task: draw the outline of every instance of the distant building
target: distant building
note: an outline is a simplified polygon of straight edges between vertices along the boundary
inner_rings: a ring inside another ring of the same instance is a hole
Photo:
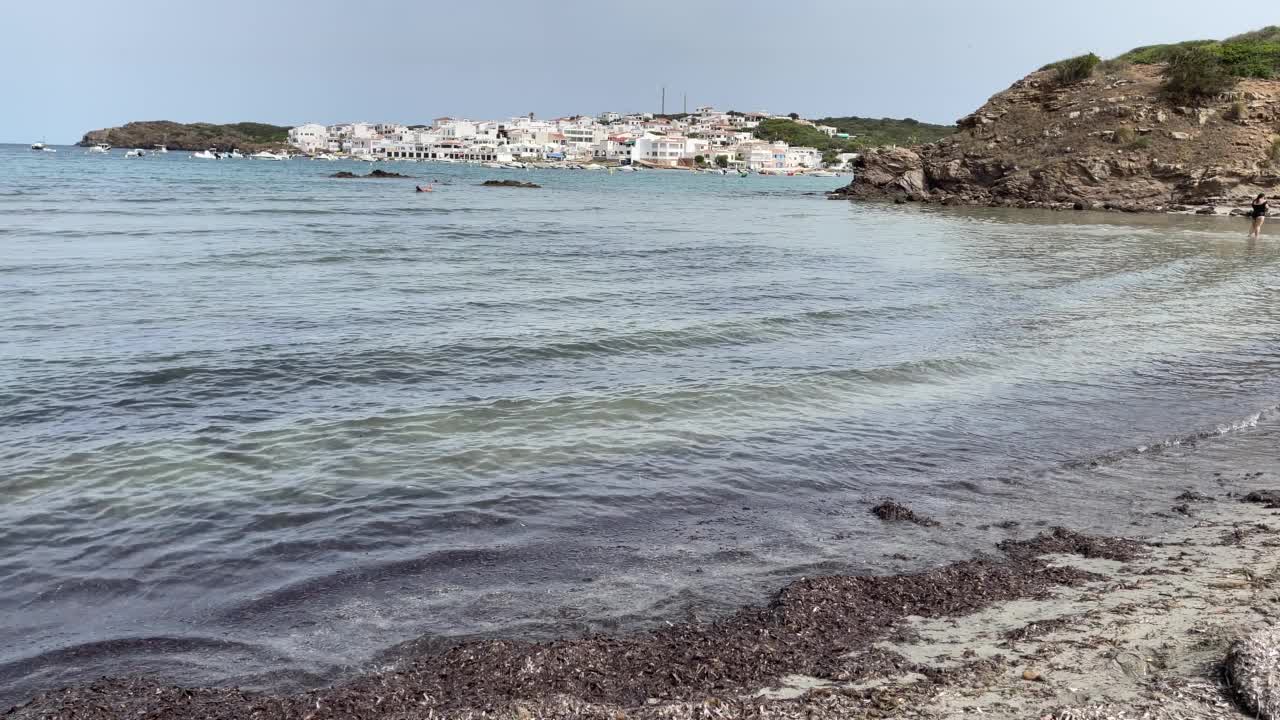
[[[330,146],[330,137],[329,130],[326,126],[315,123],[308,123],[290,129],[288,135],[288,142],[295,147],[307,153],[323,152],[328,150]]]

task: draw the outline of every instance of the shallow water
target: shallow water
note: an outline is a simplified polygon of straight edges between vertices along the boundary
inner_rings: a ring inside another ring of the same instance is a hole
[[[512,172],[443,165],[399,165],[396,170],[441,183],[430,196],[412,193],[413,181],[327,179],[349,163],[186,160],[185,152],[133,161],[65,148],[52,155],[0,147],[0,463],[0,703],[106,673],[161,672],[178,681],[286,688],[314,683],[461,635],[492,633],[533,638],[716,615],[806,573],[911,570],[987,550],[1008,531],[979,527],[1012,518],[1102,532],[1157,528],[1173,494],[1215,482],[1211,473],[1177,472],[1203,452],[1261,470],[1277,435],[1280,242],[1246,243],[1244,221],[854,205],[822,198],[843,179],[745,178],[669,173]],[[884,527],[865,510],[884,495],[948,522],[943,529]],[[542,190],[479,189],[479,180],[506,176],[538,182]]]

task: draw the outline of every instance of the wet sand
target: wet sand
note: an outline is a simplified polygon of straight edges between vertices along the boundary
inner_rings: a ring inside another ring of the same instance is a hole
[[[180,688],[141,678],[104,679],[94,684],[45,694],[6,713],[5,718],[323,718],[516,717],[680,718],[707,717],[954,717],[975,713],[997,718],[1190,717],[1244,717],[1221,679],[1221,664],[1231,640],[1280,616],[1280,520],[1274,503],[1254,502],[1227,493],[1214,497],[1188,493],[1170,500],[1172,511],[1193,516],[1194,526],[1144,540],[1090,537],[1062,529],[1001,543],[994,554],[918,574],[884,577],[838,576],[801,579],[780,591],[766,607],[748,608],[716,622],[673,625],[628,636],[598,636],[538,644],[503,641],[468,642],[327,688],[291,696],[272,696],[224,688]]]

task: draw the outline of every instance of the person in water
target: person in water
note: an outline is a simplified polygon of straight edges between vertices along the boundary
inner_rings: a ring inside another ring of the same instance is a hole
[[[433,192],[433,186],[429,183],[425,188],[422,186],[415,186],[416,192],[422,193],[423,192]]]
[[[1264,223],[1268,214],[1268,203],[1265,194],[1259,194],[1253,202],[1251,215],[1252,219],[1252,226],[1249,238],[1254,239],[1259,238]]]

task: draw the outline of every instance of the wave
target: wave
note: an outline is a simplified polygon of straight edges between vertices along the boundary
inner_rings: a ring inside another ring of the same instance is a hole
[[[1261,422],[1273,417],[1280,416],[1280,403],[1276,403],[1234,419],[1218,423],[1206,428],[1183,434],[1173,435],[1154,441],[1096,455],[1088,458],[1065,463],[1061,466],[1068,469],[1097,468],[1115,464],[1134,457],[1161,453],[1174,448],[1193,447],[1200,442],[1229,435],[1258,427]]]

